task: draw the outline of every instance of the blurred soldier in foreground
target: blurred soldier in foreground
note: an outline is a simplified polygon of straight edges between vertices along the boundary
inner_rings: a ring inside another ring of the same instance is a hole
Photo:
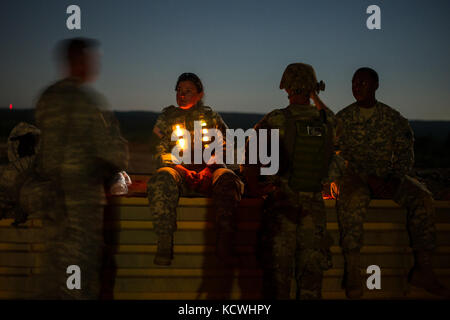
[[[363,224],[366,211],[372,197],[387,198],[391,199],[407,209],[407,225],[412,247],[414,251],[415,263],[409,278],[411,284],[421,287],[432,293],[449,297],[449,291],[439,283],[432,269],[431,262],[432,252],[435,247],[436,230],[434,223],[434,212],[432,195],[427,188],[409,175],[414,163],[413,132],[407,120],[399,112],[376,100],[375,93],[379,85],[377,72],[369,68],[360,68],[355,73],[352,80],[352,89],[356,102],[337,113],[337,144],[340,154],[347,163],[345,173],[339,183],[339,195],[337,205],[337,212],[341,235],[341,245],[343,249],[346,265],[346,272],[344,281],[347,297],[352,298],[362,297],[363,289],[360,268],[360,250],[363,244]]]
[[[194,138],[194,121],[201,121],[202,131],[214,128],[220,130],[224,138],[227,127],[219,114],[213,111],[210,107],[204,106],[202,100],[204,94],[202,82],[194,73],[184,73],[179,77],[175,87],[178,107],[172,106],[166,107],[158,118],[153,130],[152,145],[159,168],[149,181],[147,188],[150,210],[154,218],[154,229],[158,237],[158,245],[154,263],[160,265],[170,265],[173,257],[173,235],[177,228],[176,219],[176,209],[180,196],[199,195],[212,196],[215,205],[217,228],[216,253],[227,262],[231,262],[232,256],[232,245],[234,228],[234,217],[241,198],[243,185],[238,176],[224,165],[215,164],[213,160],[214,156],[208,161],[202,160],[201,164],[172,163],[171,150],[178,144],[184,151],[187,146],[186,140],[171,141],[171,137],[174,130],[187,130]],[[203,138],[201,148],[202,152],[207,148],[210,141]],[[191,139],[190,153],[194,154],[194,139]],[[223,138],[224,155],[226,144]]]
[[[128,144],[121,136],[118,124],[111,111],[107,111],[107,103],[104,97],[86,84],[95,80],[99,72],[99,54],[97,41],[89,39],[78,38],[62,41],[59,54],[68,76],[52,85],[43,92],[37,103],[35,112],[36,122],[41,131],[41,145],[36,161],[36,172],[42,183],[31,191],[53,200],[42,220],[45,233],[47,253],[44,263],[44,280],[39,289],[42,298],[61,299],[98,299],[100,291],[100,272],[103,242],[103,206],[105,202],[104,181],[115,173],[126,169],[128,164]],[[70,265],[80,266],[81,274],[81,289],[68,289],[66,282],[69,275],[65,272]],[[42,187],[46,182],[47,188]]]
[[[288,107],[272,111],[256,124],[255,129],[278,129],[280,138],[280,171],[274,176],[269,176],[264,185],[259,180],[259,165],[244,164],[241,168],[248,184],[249,194],[253,196],[262,196],[267,194],[264,216],[263,237],[264,292],[265,298],[289,299],[292,278],[294,273],[297,284],[296,299],[321,299],[323,272],[331,267],[331,256],[329,248],[333,242],[326,230],[326,215],[322,192],[322,185],[328,182],[330,163],[333,157],[334,129],[334,115],[323,103],[316,94],[323,83],[319,84],[312,66],[301,63],[289,64],[284,73],[279,87],[286,90],[290,103]],[[310,98],[314,101],[315,106],[310,104]]]

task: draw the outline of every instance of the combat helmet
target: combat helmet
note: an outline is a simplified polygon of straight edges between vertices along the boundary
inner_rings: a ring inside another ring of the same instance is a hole
[[[300,63],[292,63],[286,67],[281,80],[280,85],[280,89],[285,89],[294,91],[298,93],[302,92],[307,93],[314,91],[318,92],[325,89],[325,85],[323,81],[317,82],[317,78],[314,70],[312,66],[308,64]]]

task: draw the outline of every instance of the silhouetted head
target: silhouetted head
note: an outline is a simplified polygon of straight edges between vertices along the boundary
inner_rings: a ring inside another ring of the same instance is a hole
[[[177,94],[176,95],[177,103],[180,107],[184,109],[188,109],[200,102],[204,96],[203,85],[201,81],[198,76],[192,73],[184,73],[179,76],[177,81],[175,89]]]
[[[291,104],[305,105],[310,103],[310,95],[312,91],[324,90],[324,85],[322,81],[321,83],[323,87],[319,86],[314,69],[311,65],[303,63],[292,63],[287,66],[282,76],[280,83],[280,89],[284,89],[288,93],[288,97]]]
[[[61,41],[58,54],[63,66],[67,69],[69,76],[79,79],[82,82],[91,82],[95,81],[100,71],[100,53],[99,48],[100,44],[96,39],[80,38],[73,38]]]
[[[364,67],[358,69],[354,74],[352,80],[352,89],[353,95],[358,103],[363,106],[370,107],[375,103],[375,93],[379,86],[379,78],[377,72],[370,68]]]

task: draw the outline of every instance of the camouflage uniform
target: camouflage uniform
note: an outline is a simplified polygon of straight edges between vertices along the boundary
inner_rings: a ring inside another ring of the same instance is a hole
[[[326,213],[320,184],[327,182],[326,172],[321,171],[329,169],[331,151],[321,159],[315,159],[311,161],[323,163],[318,167],[308,165],[303,160],[308,158],[307,154],[299,152],[307,157],[294,159],[299,153],[291,145],[299,147],[309,147],[311,140],[302,140],[304,136],[317,135],[309,133],[310,127],[306,127],[308,133],[297,136],[298,131],[293,131],[293,125],[315,121],[320,118],[321,124],[327,127],[326,142],[331,146],[334,138],[334,115],[326,106],[320,112],[316,106],[291,104],[284,109],[277,109],[271,112],[255,125],[255,129],[279,129],[280,167],[276,175],[266,177],[266,182],[276,188],[266,197],[261,234],[263,247],[264,285],[264,294],[265,298],[289,299],[292,278],[294,272],[297,286],[296,299],[321,299],[323,271],[331,268],[331,256],[330,247],[333,242],[326,229]],[[310,98],[311,92],[323,90],[323,82],[317,83],[315,72],[312,66],[301,63],[287,65],[280,83],[280,89],[285,89],[291,95],[297,95]],[[322,179],[313,188],[307,187],[296,178],[298,173],[293,167],[301,163],[301,172],[306,172],[311,167],[315,176]],[[250,178],[262,164],[252,165],[248,164],[248,145],[247,143],[246,164],[241,167],[243,174]],[[305,192],[301,190],[311,190],[311,192]],[[314,147],[322,148],[313,143]]]
[[[280,139],[280,170],[276,176],[268,176],[267,181],[275,185],[277,189],[269,195],[265,202],[265,210],[263,218],[262,241],[263,246],[264,284],[265,297],[289,300],[292,276],[294,272],[297,283],[297,299],[321,299],[323,271],[331,268],[331,254],[329,248],[333,242],[326,229],[326,214],[325,207],[321,192],[295,192],[289,186],[289,171],[285,164],[290,155],[283,151],[286,138],[286,130],[287,120],[283,110],[277,109],[268,114],[255,126],[255,130],[264,129],[279,129]],[[311,105],[289,105],[290,112],[294,116],[300,115],[306,119],[320,116],[317,108]],[[327,110],[327,121],[333,122],[334,116],[331,110]],[[244,165],[242,169],[244,171],[251,165]]]
[[[54,190],[54,203],[43,218],[43,227],[45,231],[47,252],[44,262],[44,281],[40,288],[40,297],[58,299],[98,299],[100,291],[100,272],[103,241],[103,207],[105,203],[104,180],[115,172],[126,169],[128,162],[128,144],[121,136],[118,124],[112,112],[108,111],[105,98],[89,87],[81,84],[76,79],[68,78],[56,83],[45,90],[38,101],[35,112],[36,124],[41,130],[41,149],[36,160],[36,172],[40,179],[48,182],[49,190]],[[69,290],[66,285],[67,276],[66,270],[69,265],[78,265],[81,270],[81,290]]]
[[[34,126],[21,121],[11,132],[7,142],[9,164],[5,165],[0,168],[0,218],[15,218],[15,223],[25,222],[26,214],[19,205],[21,189],[25,182],[28,175],[33,171],[35,158],[39,148],[39,140],[40,130]]]
[[[381,196],[371,186],[372,177],[380,178],[385,182],[383,196],[391,198],[400,205],[407,208],[407,222],[412,248],[416,250],[432,250],[435,246],[435,234],[433,200],[430,192],[415,179],[408,175],[413,167],[414,159],[413,142],[413,133],[407,120],[400,113],[383,103],[377,102],[370,116],[364,118],[360,107],[355,103],[345,108],[337,114],[337,147],[341,156],[345,159],[347,166],[343,177],[339,182],[339,198],[337,204],[337,212],[341,235],[341,245],[345,253],[355,249],[360,249],[363,244],[363,224],[366,211],[372,196]]]
[[[147,188],[150,210],[154,220],[154,226],[156,234],[172,234],[176,229],[176,209],[180,195],[191,196],[196,194],[186,184],[181,175],[174,169],[175,165],[171,160],[172,142],[171,137],[174,127],[181,124],[191,132],[191,139],[193,143],[193,131],[194,121],[202,120],[206,122],[206,128],[215,128],[220,130],[224,137],[223,147],[225,151],[225,131],[227,127],[218,113],[214,112],[211,108],[200,103],[187,110],[171,106],[165,108],[157,120],[153,131],[152,146],[155,150],[154,158],[158,163],[158,169],[148,182]],[[241,198],[243,185],[238,176],[224,165],[215,165],[211,167],[213,172],[211,192],[206,196],[212,196],[216,210],[217,220],[220,221],[222,217],[231,219],[235,213]],[[206,164],[183,164],[184,168],[198,172],[205,168]]]

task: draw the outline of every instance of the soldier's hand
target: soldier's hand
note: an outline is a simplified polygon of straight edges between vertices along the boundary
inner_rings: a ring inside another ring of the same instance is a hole
[[[310,92],[310,99],[312,99],[314,103],[314,106],[319,110],[326,109],[326,107],[325,105],[314,90]]]
[[[175,168],[175,170],[179,173],[190,188],[195,188],[199,178],[197,172],[190,170],[187,169],[181,165],[176,165]]]
[[[186,182],[190,188],[195,189],[196,189],[199,183],[199,177],[196,171],[188,170],[186,171],[185,180]]]
[[[208,193],[211,187],[212,183],[212,174],[211,170],[207,167],[206,168],[199,172],[198,174],[198,178],[197,191],[201,192],[202,193]]]

